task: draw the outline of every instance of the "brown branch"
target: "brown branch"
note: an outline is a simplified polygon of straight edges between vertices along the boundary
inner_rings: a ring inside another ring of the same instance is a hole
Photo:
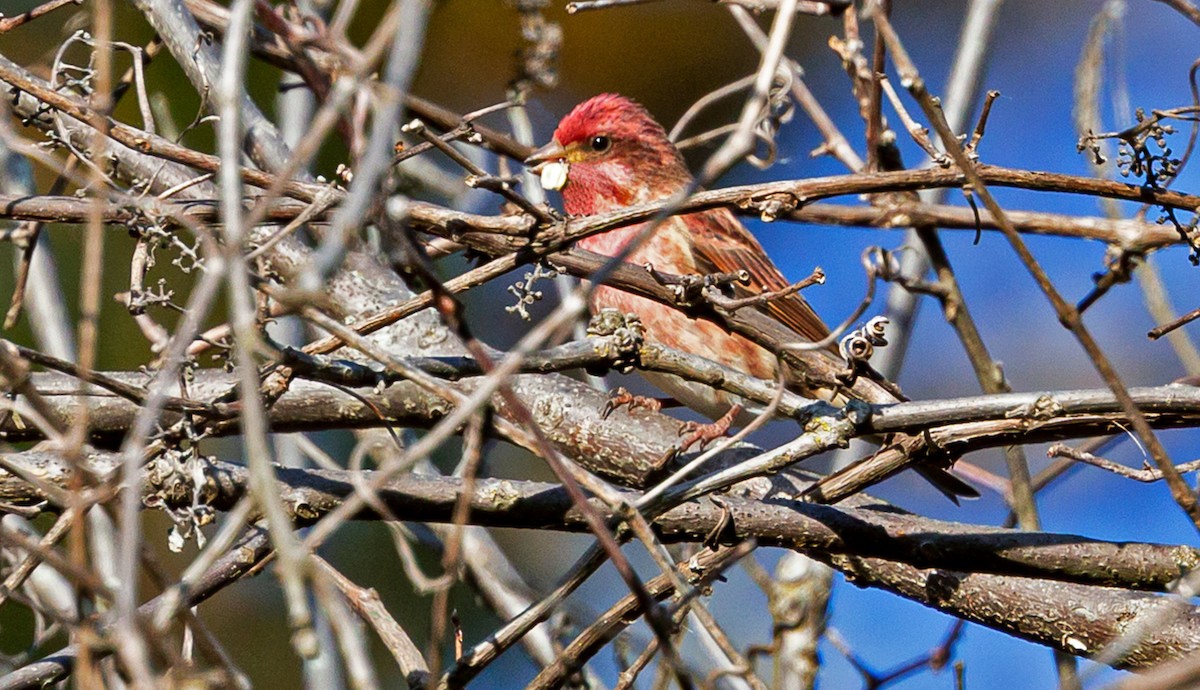
[[[934,520],[909,513],[866,497],[849,501],[849,506],[837,507],[798,502],[783,503],[749,497],[723,496],[719,504],[708,500],[687,501],[655,518],[652,524],[666,542],[699,543],[711,539],[730,544],[752,539],[761,545],[794,549],[818,558],[834,554],[881,558],[917,567],[988,573],[1150,591],[1165,591],[1183,573],[1200,565],[1200,551],[1182,546],[1108,542],[1075,535],[1023,531]],[[556,485],[530,481],[478,479],[473,493],[464,494],[463,479],[405,474],[388,481],[378,492],[379,501],[395,519],[452,523],[459,498],[466,495],[470,503],[469,525],[587,532],[588,526],[564,490]],[[276,467],[277,486],[297,525],[313,524],[354,494],[356,481],[371,479],[373,473],[338,470],[310,470]],[[247,469],[241,466],[212,460],[207,463],[201,494],[212,509],[230,511],[248,492]],[[148,466],[146,492],[166,506],[190,506],[197,486],[172,463],[163,459]],[[56,483],[66,483],[71,475],[59,455],[41,450],[10,454],[8,459]],[[28,504],[41,500],[37,490],[10,474],[0,472],[0,498],[9,503]],[[91,470],[102,474],[114,469],[118,460],[114,454],[96,452],[87,457]],[[368,506],[354,516],[358,520],[378,520],[381,516]],[[609,520],[617,516],[598,499],[590,503]],[[632,504],[639,494],[624,491],[623,496]]]
[[[1146,483],[1160,481],[1164,478],[1161,470],[1149,468],[1138,470],[1079,449],[1073,448],[1060,443],[1056,443],[1046,450],[1047,456],[1053,458],[1068,458],[1075,461],[1085,463],[1127,478]],[[1200,460],[1176,465],[1176,471],[1182,474],[1192,472],[1200,469]]]
[[[666,541],[702,541],[716,526],[724,526],[718,538],[727,544],[755,538],[760,544],[793,548],[830,562],[860,584],[882,587],[964,618],[1076,654],[1095,652],[1123,633],[1119,622],[1165,606],[1178,608],[1180,615],[1124,654],[1118,664],[1137,667],[1179,657],[1200,647],[1200,617],[1182,600],[1114,588],[1163,589],[1200,561],[1195,549],[1147,544],[1117,544],[1068,535],[1023,532],[935,521],[860,499],[849,509],[798,503],[784,504],[730,496],[717,505],[708,501],[689,502],[659,517],[654,523]],[[470,500],[472,524],[585,531],[587,526],[563,490],[543,483],[480,479]],[[394,479],[378,495],[398,519],[451,522],[463,488],[459,479],[410,475]],[[296,517],[302,525],[318,519],[355,491],[349,472],[277,468],[279,489],[286,505],[301,509]],[[237,505],[247,490],[246,468],[223,463],[210,464],[204,494],[217,510]],[[149,490],[169,504],[191,505],[196,486],[166,462],[148,467]],[[50,453],[31,451],[14,456],[28,466],[65,469],[60,457]],[[95,471],[115,468],[117,456],[95,453],[88,459]],[[356,517],[376,519],[369,509]],[[59,481],[70,481],[61,471]]]
[[[335,585],[358,616],[375,630],[395,660],[410,687],[416,687],[424,683],[429,675],[429,670],[419,650],[405,631],[383,605],[375,589],[357,585],[321,557],[313,555],[312,559],[321,574],[328,578]]]
[[[1200,307],[1187,313],[1168,323],[1150,330],[1147,335],[1150,338],[1155,340],[1183,326],[1190,322],[1200,318]]]
[[[977,218],[971,208],[908,202],[882,206],[848,206],[812,202],[791,210],[781,217],[803,223],[901,230],[915,224],[970,231],[999,229],[997,223],[985,209]],[[1026,211],[1006,211],[1010,221],[1020,233],[1059,236],[1100,241],[1136,254],[1182,243],[1177,232],[1155,223]],[[521,216],[481,216],[468,214],[421,202],[413,202],[408,210],[410,218],[426,229],[449,238],[466,231],[511,236],[518,247],[561,239],[561,230],[554,227],[534,232],[532,219]],[[142,200],[127,205],[117,200],[105,205],[101,213],[105,223],[117,225],[154,220],[170,223],[177,217],[208,223],[218,221],[217,202],[197,199],[178,203]],[[55,223],[84,223],[90,201],[71,196],[30,196],[0,195],[0,218]],[[779,182],[701,192],[682,207],[687,212],[718,202],[743,215],[758,216],[755,199],[777,193]],[[632,207],[646,211],[631,217],[623,210],[616,222],[610,214],[573,219],[572,239],[645,219],[662,204]],[[312,206],[308,202],[284,198],[266,203],[262,221],[277,223],[293,221]],[[878,183],[861,175],[848,175],[840,192],[826,196],[855,195],[860,187],[878,188]],[[0,241],[18,239],[13,231],[0,231]],[[905,182],[904,173],[889,173],[898,185]],[[329,219],[329,210],[312,217],[318,222]],[[790,182],[797,190],[808,181]],[[332,189],[331,193],[336,199],[342,193]]]
[[[5,17],[0,13],[0,35],[67,5],[81,5],[84,0],[50,0],[29,10],[11,17]]]
[[[945,451],[959,453],[1008,444],[1058,440],[1119,432],[1128,424],[1119,403],[1109,390],[1082,390],[991,395],[875,406],[858,434],[918,433],[927,430],[933,443]],[[661,459],[678,434],[679,422],[649,411],[621,412],[602,419],[603,403],[594,408],[569,400],[589,389],[564,377],[558,381],[558,399],[554,406],[538,408],[540,422],[555,444],[590,469],[632,486],[643,486],[661,473]],[[427,429],[451,409],[446,400],[409,382],[395,381],[382,391],[372,390],[377,382],[390,380],[348,362],[334,365],[321,376],[360,389],[354,396],[319,382],[299,380],[270,410],[271,429],[281,433],[339,428],[367,428],[389,424]],[[777,393],[775,386],[713,363],[653,345],[641,345],[637,363],[648,370],[684,376],[769,405]],[[1170,385],[1153,388],[1131,388],[1131,397],[1155,427],[1164,428],[1200,426],[1200,387]],[[95,439],[112,439],[126,434],[139,409],[137,402],[106,391],[90,391],[88,398]],[[596,337],[531,356],[527,371],[553,371],[616,361],[601,343],[609,341]],[[35,373],[30,384],[47,401],[48,411],[70,420],[75,408],[78,381],[64,375]],[[201,370],[190,387],[191,398],[174,407],[180,410],[206,410],[233,385],[230,376],[219,371]],[[470,378],[482,370],[470,360],[459,357],[410,359],[410,365],[448,380],[462,379],[462,390],[470,390]],[[40,432],[13,420],[0,420],[0,438],[10,441],[41,440]],[[804,399],[787,393],[781,402],[780,411],[803,420],[815,411]],[[102,375],[127,387],[144,384],[145,375],[116,372]],[[747,457],[747,449],[733,450],[732,457]],[[519,380],[540,378],[535,374],[518,376]],[[224,429],[224,433],[237,433],[236,426]]]
[[[1166,612],[1166,621],[1132,644],[1112,666],[1135,669],[1189,656],[1200,650],[1200,611],[1182,598],[1159,596],[1071,584],[975,573],[923,569],[877,559],[838,556],[830,562],[857,586],[880,587],[947,613],[1074,655],[1092,656],[1117,640],[1125,641],[1127,631]]]

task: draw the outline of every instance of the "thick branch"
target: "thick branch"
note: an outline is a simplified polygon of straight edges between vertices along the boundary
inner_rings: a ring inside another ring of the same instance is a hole
[[[830,563],[858,586],[883,588],[947,613],[1074,655],[1094,656],[1115,643],[1129,644],[1114,666],[1133,669],[1149,667],[1162,662],[1191,656],[1200,650],[1200,610],[1181,597],[1155,595],[1074,584],[987,574],[921,569],[875,558],[833,557]]]
[[[688,502],[659,517],[654,525],[667,542],[698,542],[714,536],[726,544],[754,538],[759,544],[795,549],[830,562],[862,585],[882,587],[960,617],[1076,654],[1094,653],[1122,635],[1129,627],[1119,622],[1149,616],[1166,607],[1172,614],[1120,660],[1121,665],[1140,667],[1185,655],[1200,648],[1200,617],[1184,600],[1111,587],[1163,589],[1200,561],[1195,549],[1151,544],[1111,543],[1070,535],[1032,533],[930,520],[860,498],[851,509],[736,497]],[[555,485],[512,480],[479,480],[470,498],[471,523],[492,526],[583,531],[588,528],[564,491]],[[277,468],[280,496],[299,524],[310,524],[336,507],[355,490],[352,472]],[[390,482],[378,497],[398,519],[450,522],[463,485],[459,479],[407,475]],[[217,461],[209,467],[201,494],[212,507],[227,511],[247,492],[246,469]],[[158,460],[148,468],[148,489],[168,505],[189,506],[195,495],[190,477],[166,460]],[[67,465],[54,453],[32,451],[6,456],[51,481],[64,484],[70,480]],[[27,483],[0,474],[0,495],[7,501],[37,500]],[[98,452],[88,459],[97,472],[113,471],[118,456]],[[358,519],[378,519],[378,515],[365,510]],[[597,500],[594,507],[613,517]]]
[[[918,567],[999,574],[1160,592],[1200,563],[1200,551],[1182,546],[1110,542],[1073,535],[1031,532],[942,521],[915,515],[869,498],[851,501],[852,506],[827,506],[784,499],[725,496],[718,500],[689,501],[655,518],[653,525],[666,542],[696,543],[712,539],[731,544],[751,538],[761,545],[797,550],[818,558],[834,555],[881,558]],[[586,532],[588,527],[565,491],[555,484],[515,480],[478,479],[470,498],[470,523],[482,526]],[[355,489],[355,482],[369,482],[373,473],[276,467],[280,497],[298,525],[312,524],[341,504]],[[380,501],[396,519],[448,523],[465,486],[460,478],[410,474],[395,478],[378,491]],[[249,492],[246,467],[210,460],[200,494],[207,505],[222,511],[229,511]],[[190,507],[195,496],[193,481],[168,460],[156,460],[148,467],[146,491],[167,506]],[[6,462],[19,464],[46,481],[65,487],[72,473],[59,455],[51,452],[30,451],[5,455]],[[20,505],[37,503],[44,498],[33,485],[0,470],[0,500]],[[90,467],[100,474],[116,469],[117,455],[98,452],[89,457]],[[595,499],[592,504],[609,519],[616,517],[610,507]],[[355,517],[366,521],[383,518],[368,507]],[[624,497],[632,504],[639,494],[627,491]]]
[[[1112,393],[1104,389],[1033,393],[1018,393],[875,405],[859,435],[927,431],[937,446],[955,454],[1008,444],[1075,438],[1113,432],[1125,425],[1124,413]],[[601,420],[602,405],[594,408],[572,397],[586,392],[586,386],[565,377],[554,377],[561,391],[534,409],[539,425],[555,444],[576,456],[590,469],[633,486],[645,486],[663,470],[662,459],[673,442],[679,423],[668,417],[643,410],[632,412],[621,411]],[[393,426],[428,428],[448,413],[451,404],[409,382],[395,382],[377,390],[371,381],[351,394],[328,384],[300,379],[270,409],[271,428],[277,432]],[[644,367],[691,377],[767,405],[774,393],[773,386],[706,361],[699,368],[684,355],[648,344],[643,347]],[[1200,426],[1200,387],[1171,385],[1130,390],[1134,400],[1155,428]],[[94,439],[112,443],[126,433],[139,408],[136,402],[95,387],[88,397]],[[75,413],[78,380],[61,374],[37,373],[30,379],[56,416],[69,420]],[[201,409],[235,385],[230,375],[213,370],[201,370],[191,386],[191,409]],[[415,367],[455,380],[477,374],[478,366],[470,359],[455,356],[410,359]],[[15,441],[42,440],[40,432],[18,419],[0,419],[0,439]],[[572,365],[612,362],[610,354],[587,353],[592,340],[561,348]],[[146,381],[143,374],[118,372],[104,375],[134,387]],[[783,411],[803,419],[807,412],[799,397],[789,395]],[[552,361],[536,354],[529,363],[529,371],[555,370]],[[747,449],[736,449],[725,461],[746,457]],[[453,384],[469,391],[472,382],[468,377]],[[545,378],[532,374],[516,377],[519,381]]]

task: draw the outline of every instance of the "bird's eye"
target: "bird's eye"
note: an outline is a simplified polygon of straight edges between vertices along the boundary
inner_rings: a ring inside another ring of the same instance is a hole
[[[611,140],[608,136],[601,135],[593,137],[590,141],[590,146],[592,150],[598,153],[602,153],[608,150],[611,146]]]

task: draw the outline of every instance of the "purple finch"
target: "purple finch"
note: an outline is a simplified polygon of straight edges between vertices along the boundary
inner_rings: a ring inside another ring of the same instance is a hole
[[[694,181],[683,159],[660,125],[638,103],[616,94],[601,94],[578,105],[560,121],[551,142],[525,161],[540,174],[543,187],[561,192],[567,213],[576,216],[609,212],[637,204],[667,199],[688,189]],[[751,279],[745,290],[755,293],[783,291],[790,285],[755,238],[728,209],[718,208],[666,218],[626,260],[636,265],[650,264],[657,270],[678,275],[703,275],[747,270]],[[607,307],[639,315],[647,340],[707,358],[759,378],[776,380],[780,360],[765,348],[710,321],[694,318],[670,306],[606,285],[594,288],[591,306],[594,312]],[[678,401],[716,420],[721,434],[742,408],[743,401],[728,393],[671,375],[647,373],[646,378]],[[793,293],[766,302],[766,312],[790,329],[798,342],[816,342],[829,335],[829,329],[800,295]],[[883,387],[820,387],[805,384],[807,377],[785,372],[790,387],[809,396],[843,403],[847,394],[874,403],[896,402],[897,398]],[[644,223],[612,230],[579,240],[577,246],[602,255],[615,256],[644,230]],[[939,468],[919,464],[915,468],[948,495],[978,495],[972,488]],[[821,356],[838,357],[836,348],[830,347]]]

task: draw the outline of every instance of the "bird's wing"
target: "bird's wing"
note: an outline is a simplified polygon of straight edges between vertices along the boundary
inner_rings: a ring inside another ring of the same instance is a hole
[[[720,208],[676,217],[684,224],[694,241],[692,248],[698,269],[702,272],[734,272],[745,269],[750,275],[751,279],[748,289],[751,293],[782,290],[788,287],[789,283],[753,236],[728,209]],[[827,336],[830,330],[802,296],[794,293],[768,302],[767,309],[770,314],[808,341],[815,342]],[[830,350],[836,352],[836,344],[831,344]]]
[[[751,292],[784,290],[789,284],[754,237],[728,209],[715,209],[678,217],[692,237],[692,249],[697,267],[702,272],[735,272],[743,269],[750,273],[751,281],[747,288]],[[910,465],[956,504],[960,497],[974,498],[979,496],[978,490],[939,466],[920,462],[921,456],[910,449],[901,453],[880,452],[818,482],[805,493],[820,502],[835,502]],[[811,342],[824,338],[830,331],[799,293],[768,301],[768,313]],[[845,391],[849,396],[873,402],[891,402],[904,397],[890,384],[860,377],[852,390]],[[920,441],[911,437],[895,437],[884,450]],[[836,343],[829,348],[836,354]]]

